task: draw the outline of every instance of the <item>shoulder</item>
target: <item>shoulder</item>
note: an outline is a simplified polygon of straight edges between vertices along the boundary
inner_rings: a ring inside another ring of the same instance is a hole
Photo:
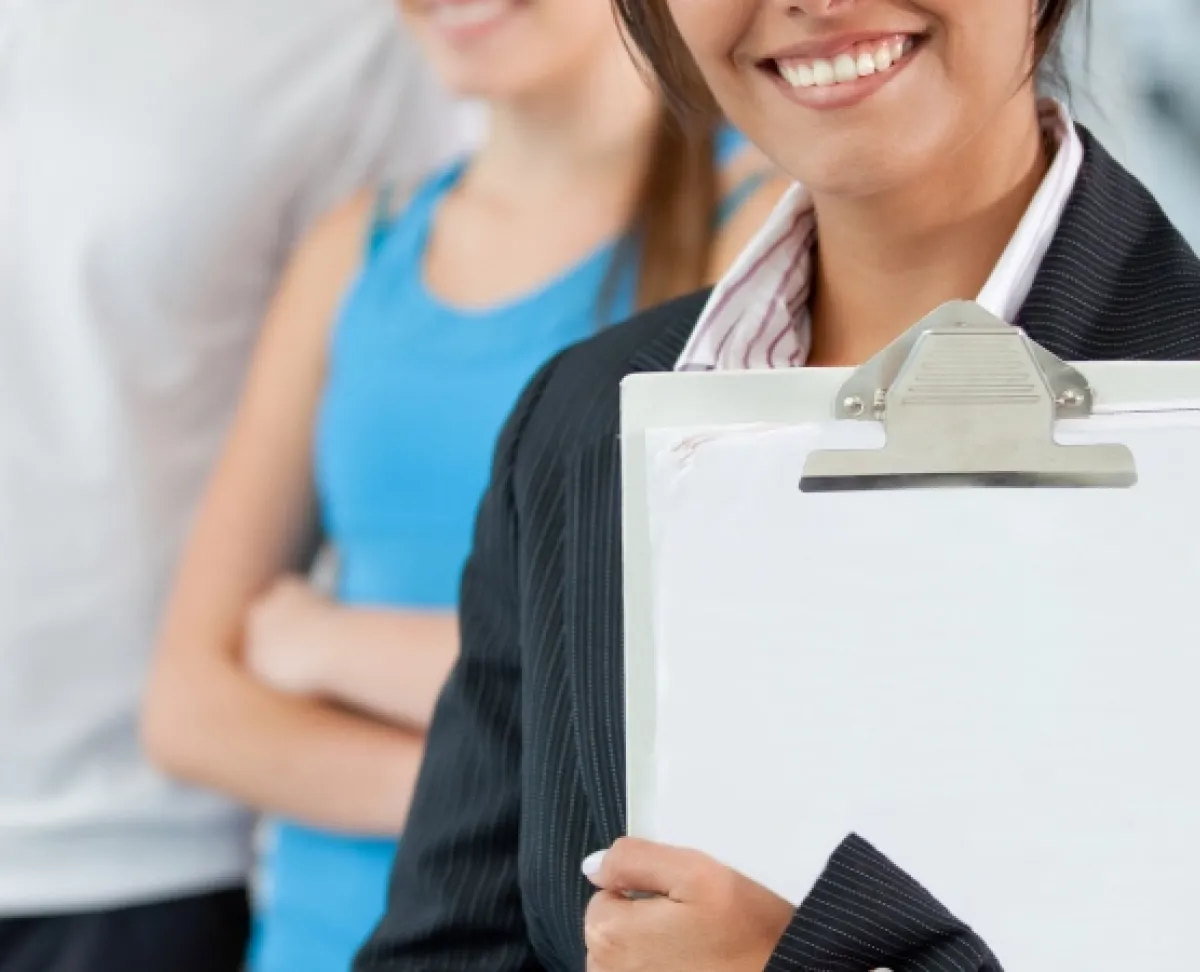
[[[1100,141],[1084,125],[1076,125],[1083,152],[1083,159],[1067,209],[1078,225],[1065,215],[1063,226],[1075,230],[1093,230],[1125,237],[1132,233],[1144,237],[1158,238],[1172,249],[1186,250],[1189,255],[1194,256],[1158,202],[1142,182],[1113,157]]]
[[[682,296],[639,313],[625,322],[606,329],[595,336],[568,349],[559,367],[569,379],[578,380],[592,372],[621,378],[638,371],[667,371],[674,367],[706,304],[711,291],[706,289]]]
[[[328,211],[315,222],[303,242],[305,247],[324,248],[344,246],[352,239],[363,237],[375,208],[380,190],[373,187],[359,190]]]
[[[633,373],[670,370],[679,357],[708,299],[709,290],[694,293],[645,311],[557,354],[530,383],[510,422],[514,450],[522,463],[537,462],[548,452],[562,452],[616,433],[618,424],[620,386],[623,379]]]
[[[1076,360],[1137,359],[1192,359],[1200,356],[1200,261],[1150,192],[1134,176],[1123,168],[1085,128],[1078,126],[1085,156],[1053,241],[1039,269],[1020,318],[1032,335],[1060,356]]]
[[[317,219],[299,243],[293,256],[287,276],[294,282],[301,279],[314,286],[336,282],[339,287],[344,286],[360,265],[365,241],[377,194],[375,190],[361,190]]]
[[[294,349],[305,347],[323,348],[335,324],[337,307],[362,267],[365,235],[374,193],[363,192],[336,207],[316,222],[293,250],[275,292],[264,329],[264,334],[279,334],[278,347]]]

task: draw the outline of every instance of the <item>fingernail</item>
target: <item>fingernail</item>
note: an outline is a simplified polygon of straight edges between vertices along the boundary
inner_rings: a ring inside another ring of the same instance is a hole
[[[591,878],[597,875],[600,870],[607,851],[601,850],[590,855],[584,859],[581,865],[581,870],[585,877]]]

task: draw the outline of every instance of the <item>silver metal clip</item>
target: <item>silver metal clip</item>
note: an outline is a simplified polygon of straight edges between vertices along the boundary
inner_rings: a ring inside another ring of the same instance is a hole
[[[1092,412],[1093,394],[1083,375],[974,302],[964,301],[944,304],[855,372],[840,391],[834,410],[838,419],[883,422],[887,442],[881,450],[817,450],[807,458],[800,487],[805,492],[953,487],[1083,487],[1128,488],[1138,480],[1131,451],[1122,444],[1061,445],[1054,440],[1054,423],[1059,419],[1088,417]]]

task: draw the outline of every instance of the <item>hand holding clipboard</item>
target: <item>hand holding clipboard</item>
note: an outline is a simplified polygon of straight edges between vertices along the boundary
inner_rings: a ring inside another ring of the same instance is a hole
[[[1190,697],[1200,620],[1191,607],[1200,567],[1194,536],[1200,527],[1200,366],[1190,363],[1065,365],[974,306],[951,305],[859,371],[635,376],[623,396],[630,831],[634,834],[703,850],[798,904],[812,899],[846,850],[879,860],[931,894],[946,915],[973,927],[1010,969],[1159,967],[1183,954],[1196,900],[1190,876],[1200,859],[1193,821],[1200,815],[1200,775],[1187,768],[1200,721]],[[1154,941],[1133,930],[1154,924]]]

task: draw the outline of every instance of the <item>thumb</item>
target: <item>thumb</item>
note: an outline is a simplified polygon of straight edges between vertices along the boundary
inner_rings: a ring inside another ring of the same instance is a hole
[[[640,893],[666,896],[679,900],[679,893],[688,876],[695,872],[697,855],[693,852],[649,841],[632,838],[621,838],[608,850],[595,853],[583,862],[582,869],[585,876],[597,887],[611,892]]]

